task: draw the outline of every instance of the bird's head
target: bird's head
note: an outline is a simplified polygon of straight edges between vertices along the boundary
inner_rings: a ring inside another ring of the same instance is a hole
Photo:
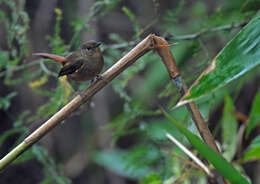
[[[101,42],[93,41],[95,40],[89,40],[91,41],[87,41],[82,44],[81,45],[80,47],[82,54],[89,56],[95,56],[93,57],[100,55],[101,53],[101,51],[99,47],[101,44]]]

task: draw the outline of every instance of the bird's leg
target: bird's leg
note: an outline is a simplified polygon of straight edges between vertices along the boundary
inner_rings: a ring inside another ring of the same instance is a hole
[[[77,92],[76,90],[76,94],[80,96],[82,99],[83,97],[82,93],[78,90]]]
[[[107,78],[105,78],[101,75],[98,74],[94,77],[96,78],[93,78],[90,82],[91,84],[98,80],[102,80],[107,83],[110,83],[105,79]]]
[[[96,77],[96,80],[102,80],[107,83],[109,83],[109,81],[101,75],[97,74],[99,75],[96,75],[95,79]]]
[[[94,83],[96,79],[94,77],[92,80],[91,78],[90,84]]]

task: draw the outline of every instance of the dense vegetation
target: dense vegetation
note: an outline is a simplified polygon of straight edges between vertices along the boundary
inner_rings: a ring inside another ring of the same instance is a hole
[[[259,17],[260,0],[196,1],[181,0],[172,2],[155,0],[151,1],[103,0],[90,3],[90,7],[85,7],[84,1],[50,1],[0,0],[0,90],[0,109],[1,125],[0,132],[1,158],[9,152],[37,127],[43,123],[77,95],[69,85],[80,91],[86,88],[90,83],[74,83],[57,77],[60,66],[52,62],[32,56],[32,52],[47,52],[65,56],[77,48],[85,39],[94,39],[103,42],[102,48],[105,60],[105,71],[150,33],[165,37],[169,43],[179,42],[171,50],[176,60],[180,73],[189,87],[214,60],[222,64],[217,66],[217,72],[212,74],[213,82],[197,83],[189,98],[195,98],[199,108],[221,150],[223,156],[228,162],[221,162],[223,168],[217,168],[212,161],[213,155],[209,156],[211,150],[200,143],[194,136],[199,134],[185,106],[173,109],[182,96],[172,82],[158,55],[153,51],[143,56],[95,96],[92,101],[84,105],[38,143],[25,152],[0,174],[0,183],[31,183],[133,183],[150,184],[173,183],[206,183],[208,178],[204,172],[185,154],[165,136],[165,131],[170,133],[197,156],[210,162],[218,172],[231,172],[228,167],[233,165],[241,178],[247,177],[250,182],[255,183],[259,182],[260,137],[259,133],[260,111],[259,71],[260,35]],[[225,80],[218,77],[221,72],[227,72]],[[244,47],[242,40],[253,40]],[[243,68],[238,75],[235,70],[237,66]],[[206,150],[206,155],[201,149]]]

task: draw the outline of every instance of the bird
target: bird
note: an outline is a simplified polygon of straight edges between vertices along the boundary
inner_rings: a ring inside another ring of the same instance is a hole
[[[67,56],[65,57],[53,54],[45,53],[33,53],[33,55],[54,60],[62,65],[62,67],[58,74],[58,77],[65,76],[66,76],[70,79],[77,82],[82,82],[90,80],[92,81],[96,79],[103,78],[99,75],[102,70],[104,65],[104,61],[102,53],[99,47],[101,44],[101,42],[93,41],[95,40],[91,40],[83,43],[82,43],[78,49]]]

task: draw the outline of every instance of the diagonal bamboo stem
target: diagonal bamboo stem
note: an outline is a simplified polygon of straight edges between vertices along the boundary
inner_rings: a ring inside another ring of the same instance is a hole
[[[99,80],[95,82],[88,86],[88,87],[82,94],[77,96],[70,102],[43,124],[31,134],[27,138],[4,157],[0,161],[0,170],[2,170],[20,155],[50,131],[58,125],[65,119],[73,112],[77,109],[89,99],[108,84],[112,80],[132,64],[139,58],[149,51],[154,48],[154,44],[153,40],[155,35],[149,35],[141,42],[136,46],[127,54],[105,72],[104,72],[102,76],[105,80]]]

